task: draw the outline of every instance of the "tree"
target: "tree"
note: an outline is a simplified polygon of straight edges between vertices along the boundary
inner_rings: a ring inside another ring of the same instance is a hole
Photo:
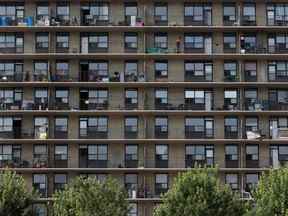
[[[242,216],[246,211],[247,207],[245,203],[239,200],[239,197],[234,193],[231,190],[228,186],[222,185],[217,177],[217,169],[201,168],[196,168],[183,174],[179,174],[174,185],[163,197],[163,203],[161,204],[155,209],[154,216],[232,216]]]
[[[19,175],[12,171],[6,170],[0,172],[0,215],[11,216],[32,216],[31,212],[32,208],[31,208],[33,201],[37,198],[37,194],[33,192],[28,191],[27,186],[23,177]]]
[[[120,216],[126,216],[129,211],[129,204],[127,200],[127,194],[123,187],[121,187],[117,181],[113,179],[109,178],[101,183],[95,178],[91,177],[85,178],[81,177],[77,177],[61,191],[57,191],[54,195],[53,211],[55,216]]]
[[[259,180],[258,185],[253,194],[255,201],[255,209],[249,214],[255,216],[288,216],[288,167],[283,167],[283,168],[271,170],[268,173],[264,173]]]

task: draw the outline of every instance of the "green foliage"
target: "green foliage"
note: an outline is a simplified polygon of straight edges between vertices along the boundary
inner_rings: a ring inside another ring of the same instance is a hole
[[[175,184],[173,186],[163,198],[163,203],[159,205],[154,212],[154,216],[242,216],[246,212],[247,206],[241,201],[239,201],[239,197],[227,186],[222,185],[217,177],[217,169],[199,168],[179,175],[176,180]]]
[[[256,207],[250,215],[257,216],[288,216],[288,167],[283,167],[283,168],[271,170],[260,178],[258,185],[253,195],[255,199],[255,203]]]
[[[67,185],[63,191],[59,191],[54,194],[54,198],[53,209],[55,216],[122,216],[127,216],[129,209],[129,204],[127,200],[127,194],[123,187],[120,186],[116,180],[109,178],[101,184],[96,178],[90,177],[89,178],[77,177],[68,185]]]
[[[0,172],[0,215],[11,216],[31,216],[31,206],[33,201],[38,196],[34,193],[28,191],[24,178],[22,176],[18,175],[14,172],[7,170]]]

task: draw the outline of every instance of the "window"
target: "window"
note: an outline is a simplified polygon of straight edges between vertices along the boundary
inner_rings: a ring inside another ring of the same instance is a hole
[[[271,26],[276,26],[274,25],[280,26],[287,25],[288,17],[288,4],[286,3],[276,3],[272,4],[268,4],[267,7],[267,24]]]
[[[228,89],[226,90],[224,90],[224,108],[228,110],[234,110],[239,108],[238,105],[238,90]]]
[[[23,81],[23,62],[4,61],[0,61],[0,79],[4,81],[17,81],[15,82]],[[29,81],[31,80],[27,80],[25,81]]]
[[[244,69],[245,81],[257,81],[257,62],[244,62]]]
[[[128,193],[129,198],[136,198],[137,195],[136,192],[138,188],[138,175],[136,174],[125,174],[125,180],[124,178],[125,186],[125,187]]]
[[[259,179],[259,174],[255,173],[257,174],[253,173],[248,173],[250,174],[246,174],[245,177],[246,182],[245,189],[246,192],[250,192],[257,186]]]
[[[214,135],[214,130],[213,126],[214,122],[213,118],[207,117],[186,117],[185,120],[185,134],[186,138],[212,138]]]
[[[81,52],[84,53],[88,53],[100,51],[102,52],[107,51],[108,47],[108,33],[102,32],[104,33],[81,33]]]
[[[98,89],[80,89],[80,109],[84,110],[107,109],[108,107],[108,89],[100,88]]]
[[[70,36],[69,32],[57,32],[56,35],[56,51],[62,52],[67,51],[68,51],[69,47],[69,40]]]
[[[11,165],[12,162],[12,166],[17,167],[21,165],[21,145],[11,145],[1,144],[0,147],[0,167],[4,167],[7,165]]]
[[[242,25],[256,25],[256,9],[255,4],[245,3],[243,6],[243,12],[242,10],[243,15],[242,20]]]
[[[80,120],[80,138],[107,138],[108,132],[108,117],[103,117],[81,117]]]
[[[237,47],[236,36],[236,34],[234,33],[224,33],[223,36],[223,42],[224,52],[235,52]]]
[[[286,53],[288,50],[288,35],[284,33],[281,34],[279,33],[275,34],[272,34],[268,35],[268,49],[270,53]]]
[[[236,81],[237,79],[237,62],[233,62],[235,61],[231,62],[224,62],[224,80],[227,81]]]
[[[48,126],[49,126],[48,122],[48,118],[46,117],[35,117],[34,120],[34,138],[39,139],[47,139],[48,137]]]
[[[155,138],[168,138],[168,117],[166,116],[163,116],[159,117],[155,117]]]
[[[56,60],[55,77],[55,81],[65,81],[69,80],[69,63],[68,61],[58,60],[57,62]]]
[[[108,160],[108,146],[106,145],[101,145],[97,144],[99,145],[88,145],[88,160],[106,160],[104,161]]]
[[[136,138],[138,134],[138,117],[125,117],[125,137],[128,138]]]
[[[259,153],[259,147],[258,145],[254,145],[248,144],[250,145],[246,145],[246,167],[249,168],[253,168],[258,167]]]
[[[125,81],[127,82],[138,81],[138,61],[126,61],[125,64],[125,72],[124,70],[125,76]]]
[[[125,48],[127,50],[137,50],[138,46],[138,35],[137,33],[133,33],[129,32],[130,33],[126,33],[124,34]]]
[[[286,130],[284,129],[288,128],[288,117],[272,117],[272,119],[271,117],[269,121],[270,129],[270,137],[275,139],[280,138],[281,134],[281,129],[282,129]],[[280,135],[279,133],[280,131]]]
[[[256,35],[254,34],[244,34],[244,35],[240,37],[240,43],[241,49],[241,53],[255,53],[257,50],[257,42]]]
[[[56,14],[57,20],[59,20],[61,25],[69,25],[70,13],[70,8],[68,3],[64,2],[59,2],[58,4],[57,2],[56,9]]]
[[[193,62],[187,61],[183,64],[185,64],[185,81],[212,81],[212,72],[213,64],[210,62]]]
[[[155,79],[168,78],[168,62],[167,60],[157,61],[154,62],[155,72]]]
[[[155,33],[154,36],[154,47],[156,48],[163,49],[167,49],[168,47],[168,37],[167,33]]]
[[[136,109],[138,106],[138,90],[136,89],[125,89],[125,108],[130,109]]]
[[[38,5],[37,3],[36,10],[36,16],[37,24],[42,24],[43,26],[43,22],[47,20],[49,21],[50,20],[49,13],[49,7],[48,3],[39,3]]]
[[[237,20],[236,5],[232,3],[233,4],[224,4],[223,7],[223,21],[224,25],[233,25],[236,21]]]
[[[272,62],[268,62],[268,77],[269,81],[284,81],[288,80],[288,62],[286,61],[274,61]]]
[[[288,146],[286,145],[271,145],[270,148],[270,163],[273,167],[274,168],[279,168],[280,164],[282,166],[286,166],[288,161]]]
[[[54,156],[55,160],[65,161],[68,160],[68,145],[64,145],[56,144],[54,147]]]
[[[109,19],[109,3],[103,2],[89,2],[91,3],[83,4],[81,7],[82,16],[81,17],[82,25],[84,25],[89,26],[89,25],[93,26],[98,25],[104,25],[108,23]]]
[[[67,184],[67,175],[65,174],[55,174],[54,177],[54,191],[64,190],[62,189],[64,189],[66,184]]]
[[[6,20],[6,21],[9,26],[12,25],[17,25],[23,22],[24,20],[24,3],[18,3],[20,2],[14,3],[10,3],[11,2],[7,3],[1,3],[0,6],[0,17],[7,17],[11,18]]]
[[[260,108],[258,103],[257,105],[258,92],[257,89],[244,89],[244,99],[245,109],[248,110],[259,110],[259,107],[261,110],[261,106]]]
[[[8,110],[15,109],[20,109],[22,105],[22,96],[23,94],[22,89],[8,89],[4,88],[6,89],[0,89],[0,109]],[[14,107],[16,108],[11,108]]]
[[[165,108],[168,104],[168,89],[166,88],[162,88],[160,89],[156,89],[155,92],[155,108],[158,109],[165,109]]]
[[[34,75],[34,81],[47,81],[49,77],[49,63],[46,61],[34,61],[34,72],[33,77]]]
[[[38,191],[42,197],[47,197],[48,193],[48,192],[47,175],[45,174],[33,174],[33,186],[37,191],[38,189]]]
[[[204,37],[203,35],[199,35],[193,34],[195,35],[189,34],[185,34],[184,39],[184,46],[185,50],[191,49],[200,50],[204,49]]]
[[[125,145],[125,159],[126,163],[128,162],[129,164],[129,161],[138,161],[138,145],[136,144],[129,144]]]
[[[41,89],[43,88],[37,88],[35,89],[34,90],[34,107],[35,105],[34,109],[43,110],[47,109],[48,107],[48,99],[49,101],[48,94],[48,90],[45,88]]]
[[[67,89],[56,89],[55,92],[55,108],[53,109],[68,109],[69,107],[69,90]]]
[[[48,166],[48,148],[46,144],[37,144],[33,146],[33,167],[40,168],[47,168]]]
[[[108,166],[108,145],[106,144],[93,144],[85,145],[81,144],[83,145],[79,145],[79,167],[82,168],[107,168]]]
[[[239,161],[237,160],[239,160],[238,153],[239,155],[238,150],[238,145],[236,144],[227,144],[229,145],[225,145],[225,167],[230,168],[237,168],[238,166]]]
[[[224,121],[225,127],[225,138],[230,139],[237,139],[238,137],[238,118],[236,117],[225,117]]]
[[[43,51],[48,52],[49,44],[49,33],[47,32],[41,32],[39,33],[40,32],[36,33],[36,51]]]
[[[129,206],[129,211],[127,216],[138,216],[138,208],[137,203],[130,203]]]
[[[56,139],[66,139],[68,135],[68,118],[66,117],[55,117],[55,128],[54,135]]]
[[[212,25],[212,8],[210,4],[192,4],[188,3],[184,5],[184,24],[187,25]]]
[[[169,149],[168,147],[170,146],[162,144],[158,144],[156,145],[155,146],[155,157],[156,161],[167,161],[168,163],[169,155]]]
[[[205,91],[203,90],[194,90],[186,89],[185,92],[185,104],[189,105],[190,103],[190,105],[197,104],[205,104]]]
[[[212,145],[190,145],[190,144],[185,146],[185,157],[186,167],[205,166],[205,165],[209,166],[213,166],[214,162],[214,146]]]
[[[258,130],[258,117],[246,117],[245,122],[245,126],[246,132],[249,131],[253,132],[257,132]]]
[[[0,51],[4,53],[23,53],[24,49],[24,37],[23,33],[0,33]]]
[[[155,177],[155,195],[159,196],[160,195],[167,192],[168,190],[168,174],[156,174]]]
[[[168,21],[168,7],[167,3],[155,3],[154,6],[154,20],[156,25],[162,25],[160,24],[166,25]]]
[[[225,177],[225,183],[229,185],[230,186],[232,190],[237,190],[239,189],[238,176],[237,174],[226,174]]]
[[[87,62],[85,61],[81,61],[80,64],[80,72],[81,70],[80,79],[82,81],[100,81],[107,80],[109,72],[108,71],[109,66],[107,61],[91,61]]]
[[[138,16],[138,12],[137,3],[135,2],[136,3],[132,2],[128,2],[130,3],[124,3],[124,11],[126,19],[127,22],[130,23],[131,23],[130,21],[131,17],[136,17]]]
[[[0,117],[0,131],[1,133],[5,132],[3,133],[8,132],[12,132],[13,130],[13,118],[9,117]]]

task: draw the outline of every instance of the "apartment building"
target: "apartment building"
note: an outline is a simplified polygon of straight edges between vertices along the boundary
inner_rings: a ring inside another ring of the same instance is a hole
[[[272,167],[279,167],[288,161],[288,1],[282,0],[261,1],[229,0],[133,0],[122,1],[110,0],[47,1],[37,0],[0,0],[0,169],[10,167],[24,176],[29,187],[38,189],[43,198],[34,208],[36,216],[47,216],[46,202],[55,190],[61,190],[63,186],[76,176],[93,176],[102,181],[109,175],[118,179],[127,189],[132,208],[128,216],[151,216],[154,207],[161,202],[161,195],[169,189],[178,173],[198,165],[219,166],[219,178],[240,193],[249,192],[251,186],[256,184],[262,172]]]

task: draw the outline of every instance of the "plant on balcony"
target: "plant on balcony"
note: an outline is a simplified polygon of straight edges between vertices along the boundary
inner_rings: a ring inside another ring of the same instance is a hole
[[[288,214],[288,167],[285,167],[271,170],[267,173],[263,174],[259,180],[258,185],[253,194],[255,201],[256,207],[250,212],[249,216],[287,216]]]
[[[31,210],[32,210],[31,206],[34,199],[38,197],[36,193],[28,191],[24,178],[22,176],[18,175],[14,172],[7,170],[0,172],[0,215],[11,216],[31,216],[32,214]]]
[[[76,177],[70,184],[66,186],[64,190],[55,192],[54,196],[53,208],[54,216],[86,216],[91,215],[98,216],[127,216],[129,209],[129,204],[126,199],[128,196],[126,192],[123,187],[121,187],[117,181],[110,178],[103,182],[99,182],[96,178],[90,177],[86,178],[80,177]]]
[[[239,197],[227,186],[221,184],[219,178],[217,178],[217,169],[211,168],[196,168],[186,173],[179,174],[174,185],[163,197],[163,203],[161,204],[155,209],[154,216],[225,216],[243,216],[246,212],[248,206],[243,202],[239,201]]]

